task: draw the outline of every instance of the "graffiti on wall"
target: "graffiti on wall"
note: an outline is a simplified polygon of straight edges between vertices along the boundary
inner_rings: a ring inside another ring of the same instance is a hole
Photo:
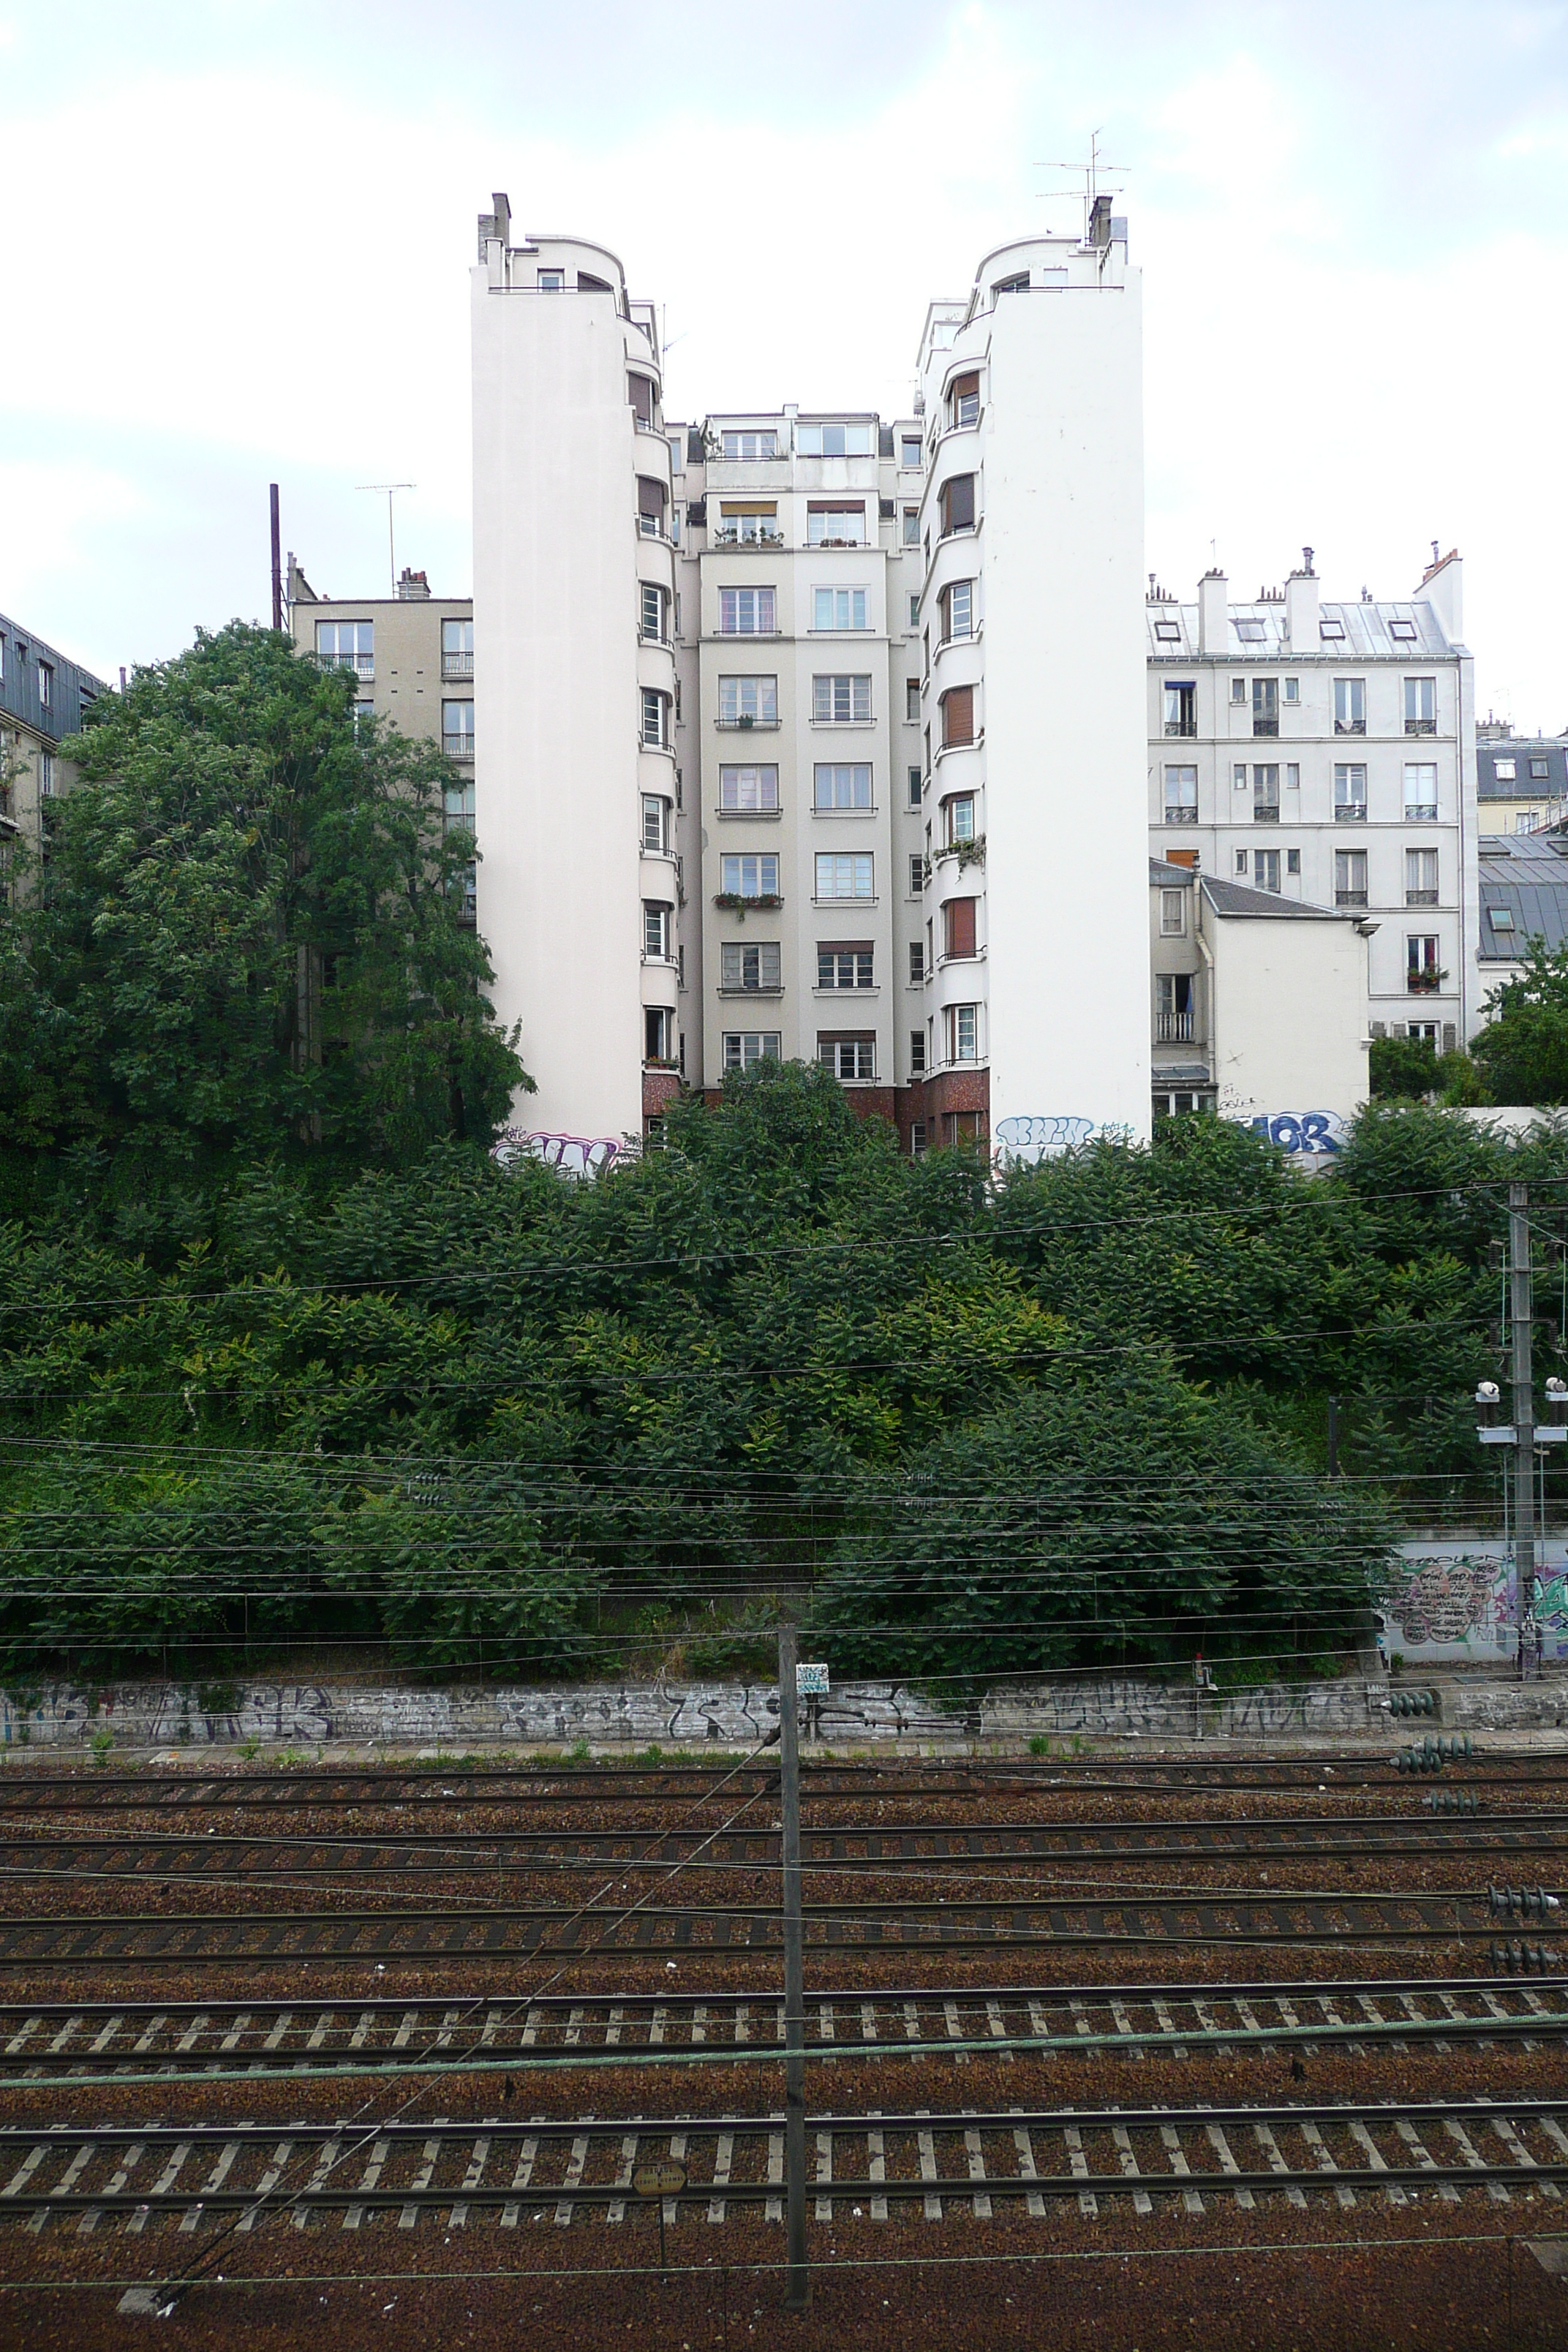
[[[1077,1149],[1096,1138],[1110,1141],[1130,1140],[1131,1130],[1123,1126],[1099,1124],[1086,1117],[1063,1114],[1009,1115],[995,1122],[994,1134],[1000,1161],[1026,1165]]]
[[[1297,1113],[1287,1112],[1245,1116],[1240,1122],[1289,1154],[1334,1155],[1342,1150],[1346,1125],[1339,1114],[1327,1110],[1312,1110]]]
[[[491,1148],[491,1156],[502,1168],[510,1168],[522,1157],[531,1157],[563,1174],[578,1178],[598,1173],[626,1153],[627,1147],[625,1140],[603,1138],[592,1139],[559,1134],[537,1133],[510,1127],[503,1131]]]
[[[1393,1575],[1379,1611],[1385,1645],[1411,1658],[1494,1658],[1512,1652],[1518,1625],[1517,1582],[1512,1559],[1500,1549],[1412,1545]],[[1568,1655],[1568,1565],[1560,1544],[1550,1544],[1538,1570],[1535,1609],[1545,1656]]]

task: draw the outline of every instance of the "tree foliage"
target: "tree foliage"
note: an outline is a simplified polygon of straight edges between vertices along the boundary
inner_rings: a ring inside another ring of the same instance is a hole
[[[1534,937],[1526,943],[1522,969],[1518,977],[1502,983],[1486,1001],[1490,1019],[1475,1038],[1470,1053],[1484,1075],[1491,1100],[1497,1103],[1542,1106],[1568,1104],[1568,943],[1550,950],[1542,938]]]

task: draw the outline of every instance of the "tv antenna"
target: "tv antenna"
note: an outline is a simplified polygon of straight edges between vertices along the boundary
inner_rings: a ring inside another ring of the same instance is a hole
[[[389,568],[392,595],[396,596],[396,577],[394,534],[394,502],[395,494],[401,491],[415,489],[418,486],[406,482],[389,484],[355,486],[356,489],[386,496],[388,503]]]
[[[1088,242],[1094,204],[1099,195],[1122,193],[1122,184],[1119,182],[1108,188],[1100,186],[1102,175],[1109,173],[1121,173],[1131,168],[1107,163],[1100,151],[1098,129],[1091,131],[1087,163],[1047,162],[1037,163],[1034,168],[1066,172],[1083,182],[1084,240]],[[1058,200],[1077,192],[1065,189],[1040,193],[1041,201]]]

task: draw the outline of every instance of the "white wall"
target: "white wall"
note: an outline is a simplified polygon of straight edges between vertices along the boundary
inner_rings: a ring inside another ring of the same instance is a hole
[[[1327,1110],[1348,1121],[1366,1099],[1368,1082],[1366,1039],[1367,941],[1349,920],[1300,917],[1218,917],[1203,902],[1204,938],[1214,957],[1213,1066],[1220,1116],[1238,1118]]]

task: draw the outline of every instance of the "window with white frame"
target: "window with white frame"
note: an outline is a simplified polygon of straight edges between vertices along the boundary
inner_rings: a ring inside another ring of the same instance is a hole
[[[921,983],[925,976],[923,944],[918,940],[909,942],[909,979],[911,983]]]
[[[1279,895],[1280,888],[1280,854],[1277,849],[1260,850],[1254,851],[1254,884],[1258,890]]]
[[[1283,682],[1283,700],[1288,705],[1299,705],[1300,699],[1299,677],[1287,677]]]
[[[674,908],[667,903],[644,900],[643,905],[644,955],[647,960],[671,961]]]
[[[1366,730],[1365,709],[1365,681],[1358,677],[1336,677],[1333,683],[1334,707],[1334,731],[1338,734],[1364,734]]]
[[[750,462],[773,459],[778,454],[778,436],[774,429],[723,429],[721,436],[721,453],[725,462]]]
[[[780,1060],[780,1033],[724,1033],[722,1038],[723,1068],[727,1071],[746,1069],[763,1059]]]
[[[902,470],[916,471],[921,469],[923,460],[921,441],[919,436],[906,435],[900,437],[900,466]]]
[[[441,707],[443,751],[450,757],[470,759],[474,756],[474,703],[470,700],[443,700]]]
[[[720,592],[720,634],[727,635],[770,635],[776,634],[775,593],[772,586],[740,588],[722,588]]]
[[[666,798],[646,793],[642,799],[643,820],[642,846],[646,852],[661,854],[669,850],[671,835],[671,804]]]
[[[801,423],[796,425],[795,443],[797,454],[804,457],[868,457],[875,454],[875,426],[868,423],[814,424]]]
[[[670,711],[670,698],[658,689],[645,688],[641,689],[641,741],[647,747],[668,750],[670,746],[669,717]]]
[[[1336,822],[1365,822],[1367,810],[1367,769],[1363,763],[1336,762],[1334,768],[1334,817]]]
[[[1511,757],[1497,757],[1494,761],[1494,775],[1497,782],[1515,782],[1517,771],[1515,759]]]
[[[867,539],[865,501],[829,501],[807,500],[807,544],[811,546],[865,545]]]
[[[779,859],[776,853],[724,854],[721,859],[721,895],[749,899],[776,898],[778,894]]]
[[[941,530],[942,537],[974,529],[977,515],[976,478],[973,473],[951,477],[942,486],[939,495]]]
[[[825,943],[817,944],[817,987],[825,991],[868,990],[873,987],[874,948],[870,942]]]
[[[315,625],[316,658],[321,666],[351,668],[364,676],[374,675],[374,624],[370,619],[328,622],[318,621]]]
[[[473,676],[474,638],[472,619],[448,618],[441,623],[441,653],[443,677],[465,677]]]
[[[720,676],[718,722],[722,727],[777,725],[777,676]]]
[[[866,811],[872,807],[872,771],[869,763],[816,763],[814,769],[814,807],[817,812]]]
[[[818,587],[813,590],[813,629],[817,632],[840,631],[865,631],[868,626],[868,591],[864,588],[844,588]]]
[[[1230,700],[1235,705],[1244,705],[1247,698],[1247,681],[1243,677],[1232,677]]]
[[[919,511],[917,507],[906,505],[902,509],[902,529],[901,533],[902,544],[907,548],[918,547],[920,541]]]
[[[943,1010],[944,1055],[949,1064],[974,1062],[978,1058],[979,1007],[973,1004],[949,1005]]]
[[[910,1068],[911,1076],[919,1076],[924,1073],[926,1066],[926,1040],[924,1031],[920,1028],[910,1031]],[[923,1125],[917,1124],[913,1133],[920,1139],[914,1147],[917,1150],[923,1149],[924,1132]]]
[[[781,949],[779,941],[726,941],[721,943],[721,986],[725,992],[778,992],[781,989]]]
[[[1163,690],[1163,731],[1167,737],[1194,738],[1196,734],[1195,698],[1195,681],[1165,681]]]
[[[1412,847],[1405,850],[1405,903],[1412,906],[1438,904],[1438,851],[1434,847]]]
[[[1197,769],[1195,764],[1167,765],[1164,769],[1164,823],[1169,825],[1195,824],[1197,821]]]
[[[1405,814],[1407,821],[1436,821],[1437,814],[1437,771],[1436,762],[1406,762],[1404,768]]]
[[[1413,993],[1435,991],[1440,984],[1442,975],[1439,961],[1440,940],[1436,935],[1408,935],[1406,940],[1406,986]]]
[[[918,809],[922,797],[923,782],[922,772],[919,765],[910,765],[907,772],[909,806]]]
[[[1172,889],[1162,889],[1160,909],[1160,933],[1162,937],[1184,937],[1186,926],[1186,891],[1178,887]]]
[[[973,601],[974,583],[970,580],[952,582],[942,593],[941,605],[943,641],[967,640],[973,635]]]
[[[656,583],[645,582],[640,583],[640,635],[647,641],[664,643],[668,641],[668,592]]]
[[[780,809],[777,764],[751,765],[721,764],[720,770],[720,808],[729,814],[774,814]]]
[[[1403,679],[1403,691],[1405,731],[1406,735],[1431,735],[1436,732],[1436,678],[1428,677],[1415,677]]]
[[[813,724],[866,723],[871,721],[871,674],[836,674],[813,676]]]
[[[1335,904],[1340,907],[1364,908],[1368,905],[1367,853],[1363,850],[1336,850],[1334,855]]]
[[[841,1080],[873,1080],[876,1076],[876,1042],[874,1033],[843,1034],[819,1032],[817,1039],[817,1059]]]
[[[972,793],[952,795],[943,803],[946,827],[944,843],[949,846],[956,846],[975,839],[975,798]]]
[[[948,389],[947,399],[949,424],[955,428],[968,427],[977,423],[980,410],[980,373],[976,370],[963,373],[954,378]]]
[[[41,799],[53,797],[56,787],[55,755],[47,749],[40,749],[38,756],[38,789]]]
[[[1253,794],[1253,814],[1255,822],[1278,823],[1279,815],[1279,768],[1278,763],[1254,764],[1252,771]]]
[[[848,900],[869,900],[874,897],[872,853],[817,853],[816,856],[816,897],[818,901]]]
[[[781,541],[782,534],[778,528],[776,501],[721,501],[718,527],[713,535],[713,545],[764,545]]]

